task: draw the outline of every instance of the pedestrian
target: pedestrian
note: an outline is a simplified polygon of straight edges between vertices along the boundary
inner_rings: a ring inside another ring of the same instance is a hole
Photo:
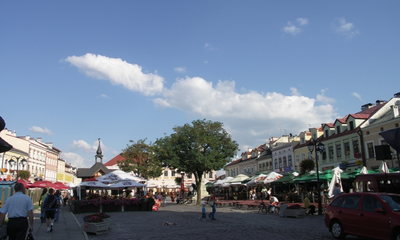
[[[8,198],[5,203],[0,210],[0,229],[1,229],[5,219],[6,214],[8,213],[7,235],[9,236],[9,240],[22,240],[26,239],[28,232],[28,228],[31,233],[33,230],[33,225],[34,221],[33,212],[34,207],[33,206],[32,200],[29,196],[25,195],[25,186],[21,183],[16,183],[14,186],[15,194]]]
[[[47,188],[44,188],[42,191],[41,198],[39,200],[39,205],[41,208],[41,215],[40,220],[41,218],[41,223],[45,223],[46,222],[45,211],[44,204],[43,204],[45,199],[47,196]]]
[[[202,206],[202,216],[198,218],[200,219],[198,220],[206,221],[206,207],[205,209],[206,203],[203,203]]]
[[[279,202],[277,198],[271,195],[270,198],[270,204],[269,204],[267,209],[267,213],[273,213],[275,209],[275,206],[279,204]],[[272,212],[271,210],[272,208]]]
[[[208,204],[212,207],[212,211],[209,215],[209,218],[213,220],[217,220],[215,218],[216,209],[215,204],[215,195],[213,194],[211,194],[210,198],[209,196]]]
[[[166,194],[164,193],[162,193],[162,206],[165,207],[166,205]]]
[[[340,184],[339,183],[335,183],[335,188],[333,190],[333,194],[334,198],[341,194]]]
[[[57,204],[57,208],[55,214],[54,222],[57,223],[59,222],[59,217],[61,209],[62,204],[63,206],[63,201],[59,190],[56,190],[55,194],[53,195],[56,197],[57,201],[56,200]]]
[[[57,207],[57,200],[55,196],[54,195],[54,189],[50,188],[48,191],[49,193],[45,200],[44,199],[45,210],[46,220],[47,232],[53,232],[53,226],[55,214]]]

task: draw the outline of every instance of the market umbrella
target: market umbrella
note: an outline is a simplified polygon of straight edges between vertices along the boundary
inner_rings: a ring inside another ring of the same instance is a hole
[[[385,161],[382,161],[378,169],[379,172],[382,173],[388,173],[390,172],[388,167]]]
[[[270,172],[272,173],[269,173],[263,182],[265,184],[273,182],[277,180],[283,176],[284,175],[279,174],[275,172]]]
[[[224,183],[230,183],[232,185],[241,185],[243,180],[245,180],[249,177],[248,176],[243,174],[240,174],[234,177],[234,178],[227,181]]]
[[[335,167],[337,168],[332,169],[332,178],[329,185],[328,194],[328,198],[332,198],[334,195],[333,196],[333,191],[335,187],[335,184],[338,183],[340,184],[341,191],[343,192],[343,184],[341,182],[341,174],[344,172],[339,167]]]
[[[116,189],[131,188],[144,187],[145,185],[131,180],[129,179],[125,179],[109,186],[109,188],[118,188]]]
[[[296,176],[292,173],[286,173],[288,174],[283,174],[283,176],[275,181],[271,183],[274,184],[292,184],[294,183],[294,179],[298,177]]]
[[[66,190],[64,189],[69,189],[70,187],[61,182],[58,182],[54,183],[56,189],[62,190],[60,189]]]
[[[98,181],[100,181],[106,183],[115,183],[120,181],[126,179],[132,180],[137,182],[142,181],[144,181],[140,178],[127,173],[121,170],[116,170],[112,172],[111,172],[95,179]]]
[[[84,181],[82,182],[77,186],[83,187],[98,188],[107,188],[110,186],[108,185],[98,181]]]
[[[99,181],[95,178],[87,178],[89,179],[85,179],[81,182],[95,181]]]
[[[54,190],[55,186],[55,185],[49,181],[36,181],[30,185],[29,184],[29,188],[53,188]]]
[[[29,187],[31,184],[22,179],[20,179],[19,178],[18,183],[22,183],[23,184],[25,188],[29,188]]]
[[[252,180],[246,183],[246,185],[251,186],[256,185],[260,183],[264,183],[263,182],[267,176],[266,174],[259,174],[258,176],[254,176]]]

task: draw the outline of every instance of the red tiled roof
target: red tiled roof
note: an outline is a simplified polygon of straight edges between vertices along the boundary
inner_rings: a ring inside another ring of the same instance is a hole
[[[112,166],[116,165],[119,161],[122,161],[126,159],[120,154],[118,154],[118,155],[111,159],[111,160],[104,164],[106,166]]]
[[[225,166],[228,166],[233,165],[241,161],[243,159],[240,158],[235,160],[234,160],[230,163]]]

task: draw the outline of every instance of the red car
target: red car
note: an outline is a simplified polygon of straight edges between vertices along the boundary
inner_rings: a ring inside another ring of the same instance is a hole
[[[360,236],[377,239],[393,239],[400,240],[400,194],[363,192],[355,193],[342,194],[337,197],[326,207],[325,214],[325,225],[328,227],[334,238],[339,239],[345,238],[346,234]]]

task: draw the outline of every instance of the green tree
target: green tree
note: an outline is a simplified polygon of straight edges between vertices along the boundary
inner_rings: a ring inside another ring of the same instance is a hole
[[[302,161],[301,161],[299,166],[300,168],[300,170],[301,174],[305,174],[305,173],[310,171],[314,169],[315,165],[314,161],[310,159],[306,159]]]
[[[121,170],[127,172],[133,172],[137,175],[142,177],[146,179],[158,177],[162,174],[162,166],[159,161],[155,160],[152,148],[152,144],[145,144],[146,139],[139,139],[136,143],[132,140],[129,141],[133,144],[127,146],[127,148],[123,150],[121,155],[125,158],[123,161],[118,162],[118,165]]]
[[[187,124],[173,128],[174,133],[163,138],[157,139],[154,145],[154,149],[155,157],[167,168],[174,169],[178,172],[182,171],[188,174],[192,173],[195,177],[196,185],[198,190],[197,199],[197,203],[201,204],[201,187],[203,174],[214,170],[218,170],[225,166],[239,149],[237,144],[225,130],[222,123],[205,120],[194,120],[191,125]]]

